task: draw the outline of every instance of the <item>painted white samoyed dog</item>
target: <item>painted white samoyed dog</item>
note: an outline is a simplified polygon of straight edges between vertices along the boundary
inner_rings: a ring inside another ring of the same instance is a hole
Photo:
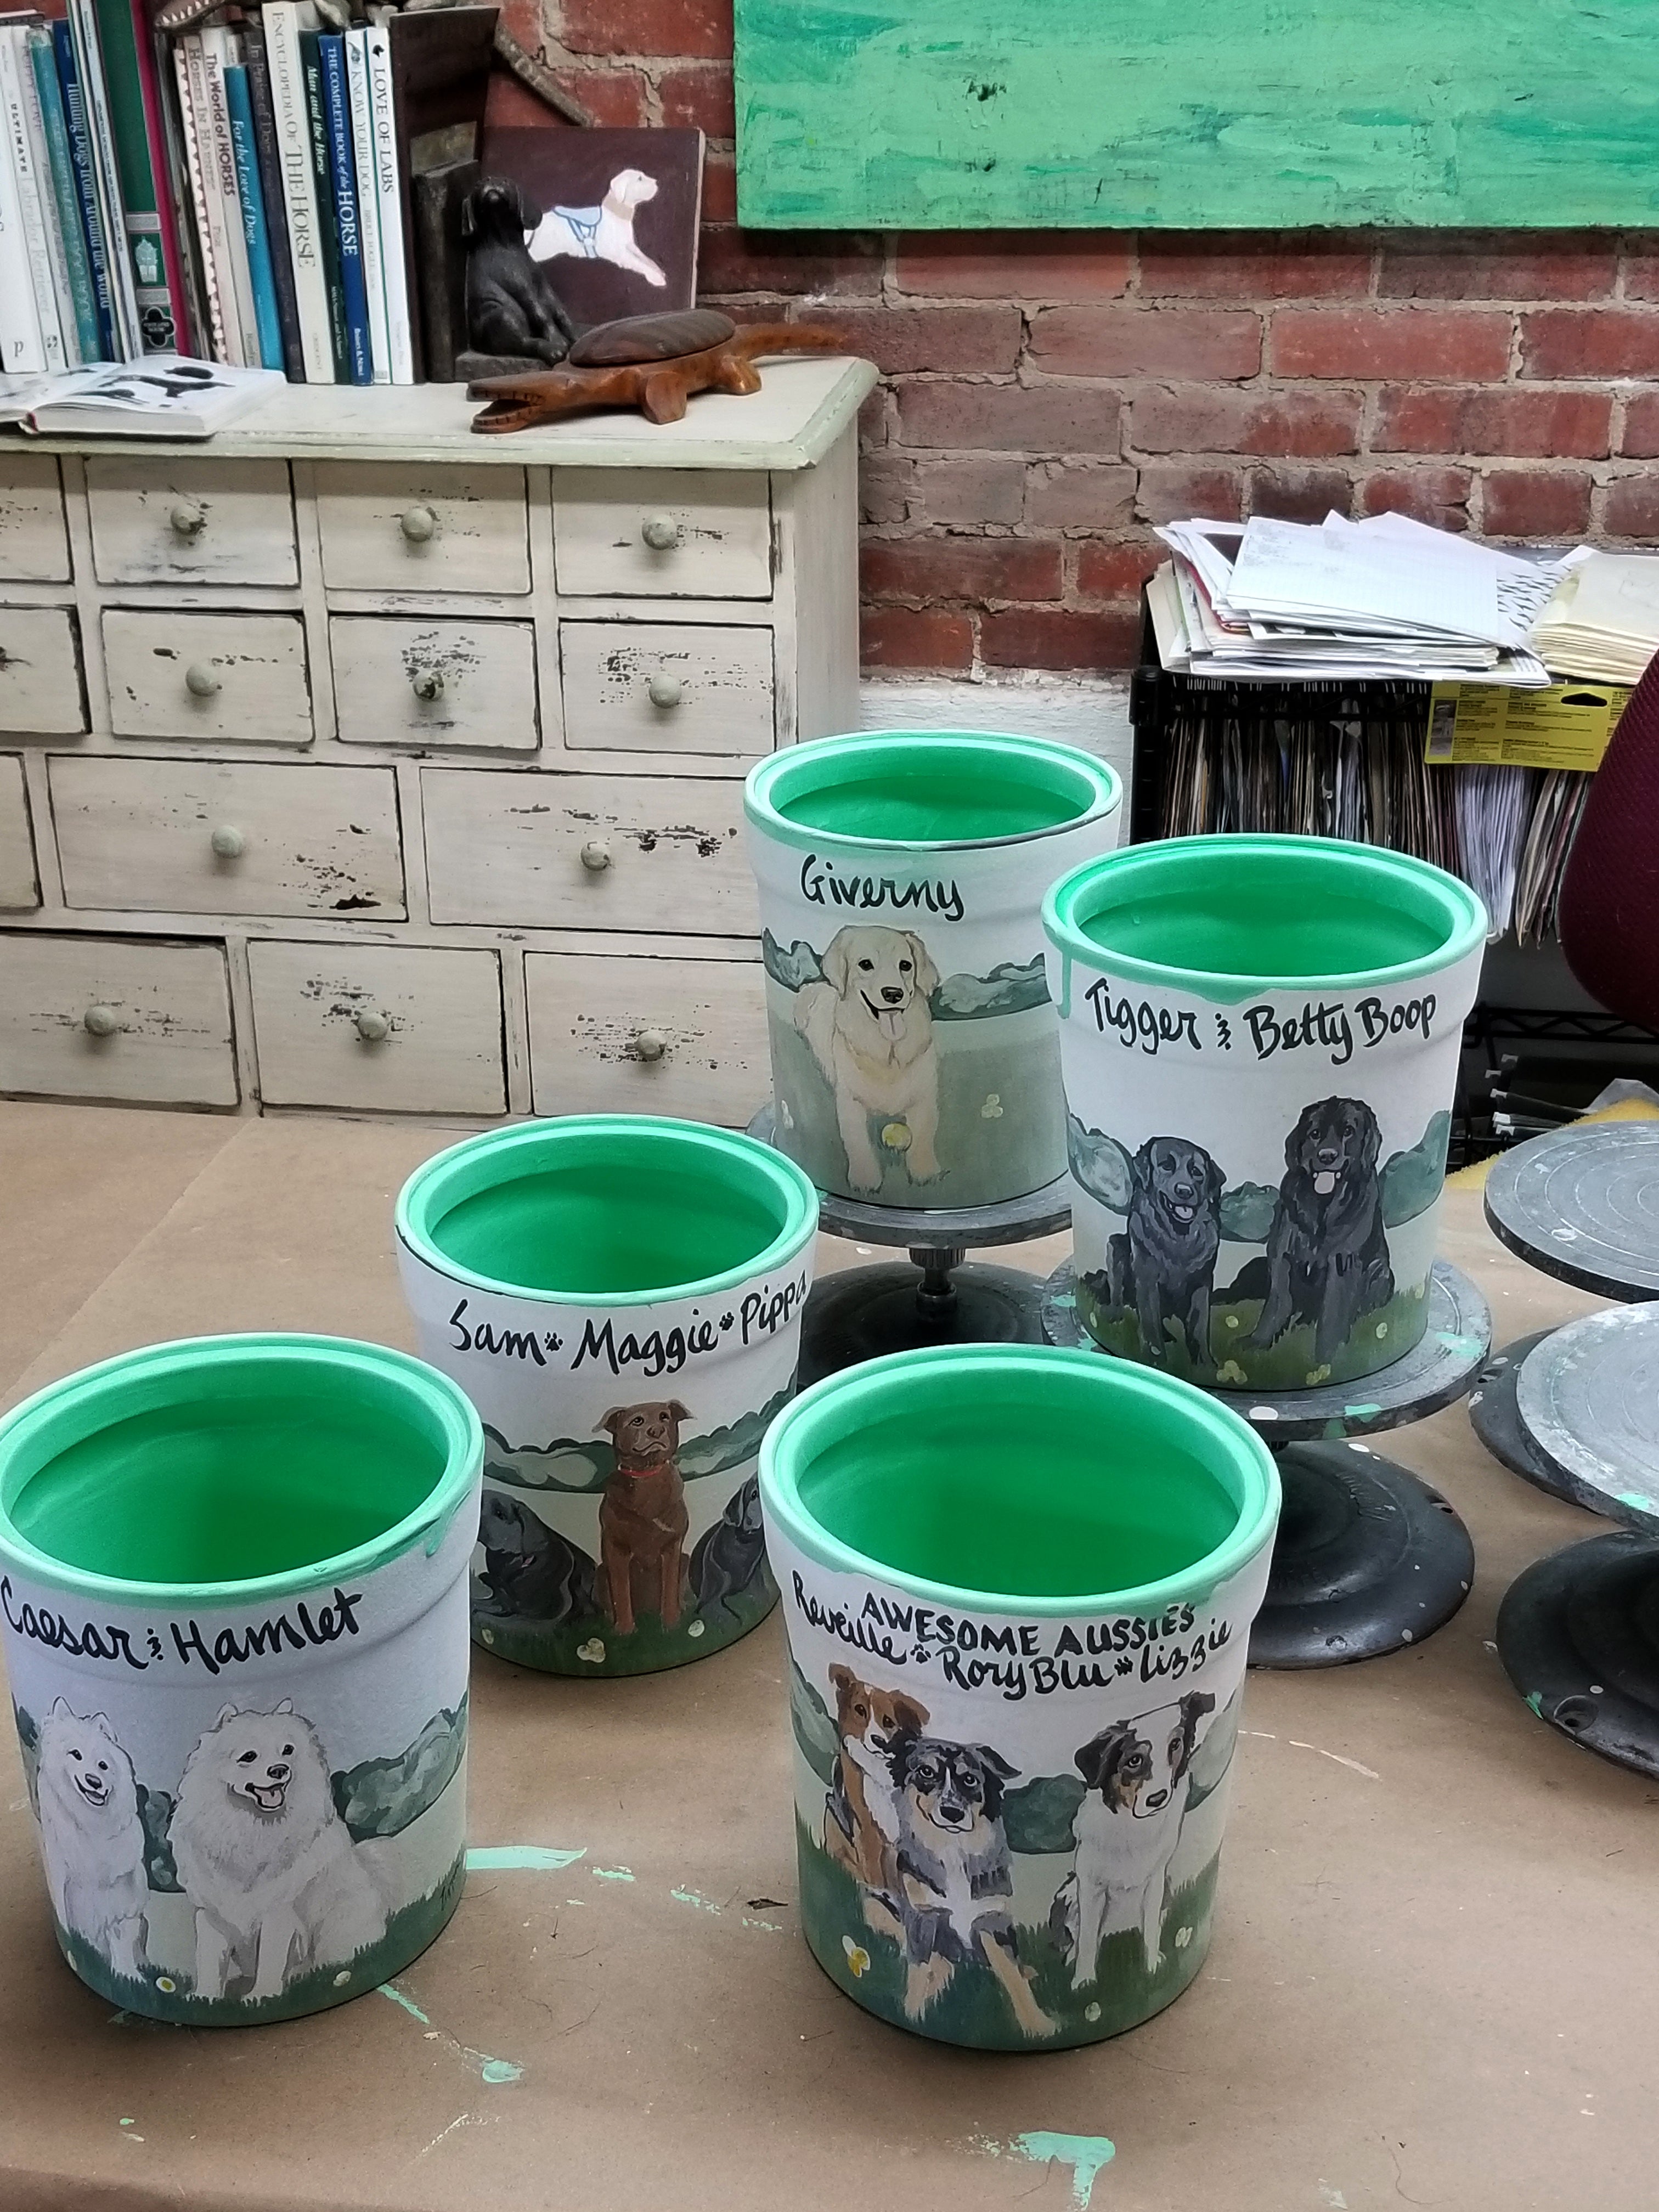
[[[117,1973],[136,1979],[144,1975],[148,1891],[144,1839],[133,1766],[102,1712],[80,1717],[58,1697],[40,1725],[38,1748],[38,1807],[45,1867],[52,1907],[62,1927],[77,1935],[105,1957]]]
[[[168,1830],[178,1878],[195,1911],[197,1995],[223,1997],[233,1980],[252,1979],[245,1995],[255,2001],[276,1997],[290,1978],[313,1968],[346,1962],[386,1932],[387,1906],[368,1853],[356,1846],[332,1801],[328,1760],[314,1728],[284,1699],[269,1712],[242,1711],[227,1704],[186,1759]]]

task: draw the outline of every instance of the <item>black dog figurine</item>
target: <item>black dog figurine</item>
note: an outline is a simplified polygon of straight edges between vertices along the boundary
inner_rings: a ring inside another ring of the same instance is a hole
[[[466,198],[461,210],[461,232],[467,252],[465,303],[469,357],[487,356],[493,362],[550,367],[562,362],[578,334],[543,270],[528,253],[525,234],[542,221],[542,212],[512,181],[486,177]]]

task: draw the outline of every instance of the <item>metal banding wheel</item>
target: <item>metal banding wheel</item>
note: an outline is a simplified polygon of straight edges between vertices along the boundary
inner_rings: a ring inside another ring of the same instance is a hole
[[[1485,1194],[1486,1218],[1501,1242],[1545,1273],[1602,1296],[1632,1302],[1659,1298],[1659,1124],[1635,1121],[1571,1126],[1529,1140],[1499,1158],[1490,1170]]]

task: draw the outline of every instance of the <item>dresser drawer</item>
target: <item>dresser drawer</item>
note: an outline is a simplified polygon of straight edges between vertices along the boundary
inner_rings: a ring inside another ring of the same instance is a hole
[[[426,769],[422,773],[431,915],[434,922],[758,935],[756,891],[741,842],[742,787],[726,780]]]
[[[347,742],[533,750],[539,742],[534,632],[530,622],[432,622],[334,616],[329,629],[339,738]]]
[[[0,909],[14,911],[33,909],[40,902],[29,810],[21,762],[15,755],[0,755]]]
[[[57,757],[48,763],[52,810],[67,905],[99,910],[404,919],[405,907],[394,774],[388,769],[84,757]]]
[[[0,732],[52,735],[79,734],[89,728],[76,621],[71,611],[58,608],[0,608]]]
[[[28,935],[11,935],[0,946],[0,1091],[167,1104],[233,1107],[238,1099],[225,956],[222,945]]]
[[[740,477],[722,471],[678,471],[636,475],[605,471],[556,471],[554,525],[556,586],[562,595],[768,599],[772,592],[771,518],[768,481],[763,475]]]
[[[331,1106],[376,1110],[495,1115],[507,1110],[500,958],[491,951],[258,942],[248,948],[261,1098],[268,1104]]]
[[[612,749],[752,757],[769,752],[775,743],[774,639],[769,627],[564,622],[559,625],[566,744],[572,749]]]
[[[109,610],[102,617],[113,731],[118,735],[210,741],[307,745],[313,737],[304,633],[298,616],[179,613]]]
[[[526,493],[523,471],[509,466],[425,467],[412,463],[318,465],[316,487],[325,584],[331,589],[429,592],[524,593],[530,589]]]
[[[299,580],[292,501],[286,464],[278,460],[233,463],[207,459],[155,458],[142,459],[94,457],[86,465],[94,569],[99,580],[118,584],[185,580],[276,587],[296,586]]]
[[[67,581],[72,573],[58,459],[49,453],[0,453],[0,580]]]
[[[526,960],[534,1110],[539,1114],[617,1112],[673,1115],[740,1127],[769,1092],[770,1077],[762,967],[757,962],[529,953]]]

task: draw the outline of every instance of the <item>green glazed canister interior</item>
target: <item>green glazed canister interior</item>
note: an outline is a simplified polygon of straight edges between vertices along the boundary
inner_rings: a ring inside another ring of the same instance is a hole
[[[942,1605],[982,1612],[1073,1614],[1143,1610],[1212,1589],[1243,1567],[1270,1538],[1278,1517],[1280,1486],[1271,1454],[1243,1420],[1188,1383],[1088,1351],[967,1346],[893,1354],[830,1377],[793,1401],[766,1435],[759,1468],[763,1498],[775,1520],[798,1548],[831,1571],[892,1582]]]
[[[252,1601],[363,1573],[444,1529],[464,1500],[483,1451],[479,1419],[458,1387],[420,1361],[384,1347],[323,1337],[254,1334],[157,1345],[116,1358],[48,1386],[0,1420],[0,1547],[21,1573],[112,1602],[154,1603],[163,1592],[190,1602]]]
[[[818,1195],[805,1173],[773,1149],[740,1134],[696,1123],[647,1117],[592,1115],[524,1124],[467,1139],[423,1164],[406,1182],[396,1206],[397,1231],[411,1253],[441,1273],[497,1294],[558,1301],[625,1304],[711,1295],[787,1265],[817,1231]]]
[[[751,824],[769,838],[799,846],[825,842],[898,848],[980,844],[1024,839],[1075,827],[1110,814],[1121,800],[1121,781],[1109,766],[1072,748],[1006,734],[897,732],[823,738],[789,748],[757,765],[745,781],[745,809]]]
[[[1269,989],[1326,991],[1401,983],[1446,969],[1484,944],[1488,920],[1480,896],[1455,877],[1413,858],[1359,843],[1297,836],[1230,835],[1171,840],[1128,848],[1074,869],[1050,889],[1042,908],[1049,940],[1069,959],[1115,975],[1230,1000]]]

